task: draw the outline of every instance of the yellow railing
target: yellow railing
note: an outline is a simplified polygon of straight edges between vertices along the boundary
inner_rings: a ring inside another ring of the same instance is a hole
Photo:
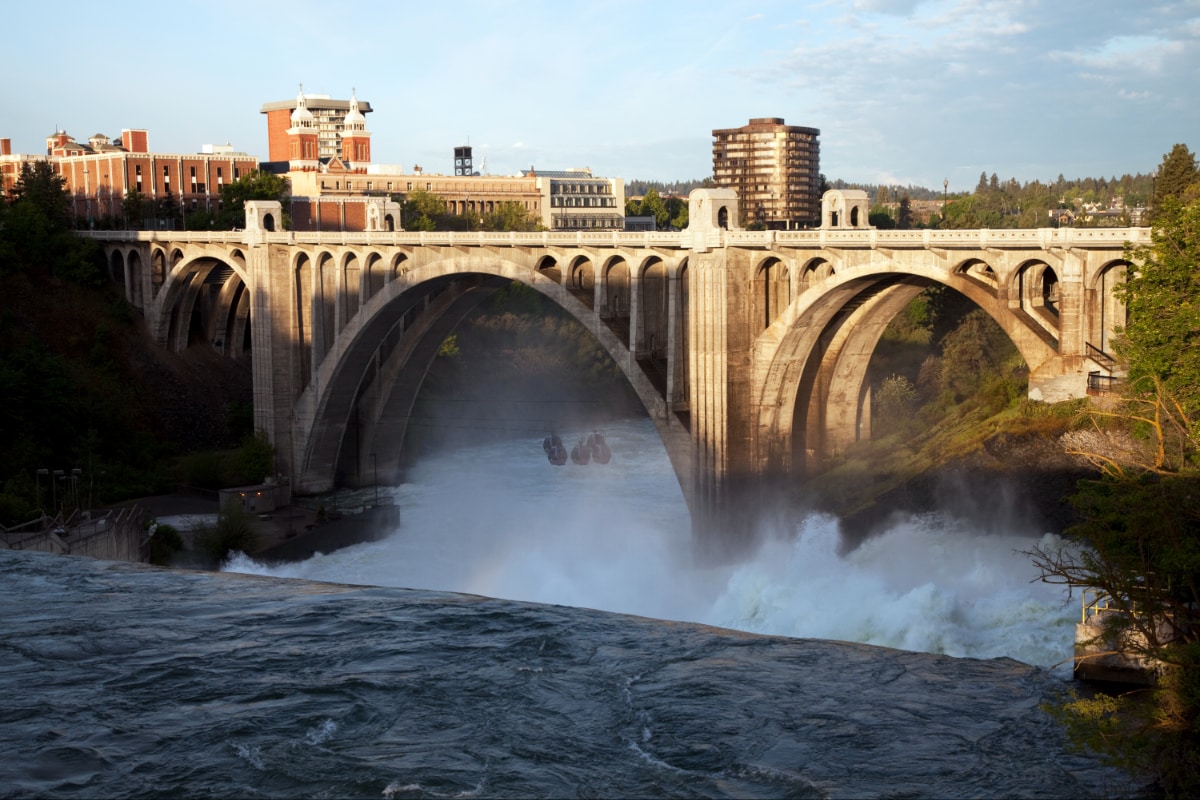
[[[1081,623],[1087,624],[1089,618],[1110,610],[1110,597],[1101,590],[1092,588],[1084,588],[1081,597]]]

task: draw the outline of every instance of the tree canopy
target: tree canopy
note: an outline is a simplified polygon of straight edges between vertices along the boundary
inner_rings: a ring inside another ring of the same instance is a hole
[[[1156,206],[1162,206],[1166,200],[1173,198],[1185,203],[1191,200],[1200,199],[1200,175],[1194,154],[1183,144],[1176,144],[1164,157],[1155,179],[1154,190],[1154,202]]]
[[[103,255],[95,241],[77,238],[72,231],[70,211],[70,198],[63,179],[49,162],[39,161],[24,164],[9,201],[0,207],[0,272],[24,270],[47,273],[85,284],[96,284],[103,278]]]
[[[1200,445],[1200,265],[1200,201],[1185,205],[1169,195],[1158,210],[1150,245],[1129,248],[1127,256],[1135,266],[1125,283],[1117,287],[1118,294],[1126,302],[1128,321],[1115,343],[1116,352],[1129,363],[1129,387],[1135,397],[1143,399],[1155,397],[1169,398],[1169,412],[1175,416],[1195,445]]]
[[[482,219],[482,226],[485,231],[533,231],[538,229],[540,223],[537,217],[521,203],[516,201],[503,201],[495,205],[495,210],[484,215]]]
[[[627,199],[625,211],[627,216],[654,216],[656,230],[676,229],[681,230],[688,226],[688,202],[686,197],[673,194],[664,198],[654,187],[647,189],[641,200]]]
[[[275,200],[283,204],[285,211],[285,228],[290,226],[286,216],[287,201],[290,195],[290,183],[286,177],[262,171],[253,171],[220,188],[221,208],[213,223],[215,228],[227,230],[244,227],[245,221],[245,202],[249,200]],[[194,227],[203,227],[199,213]],[[189,227],[193,226],[190,219]]]
[[[492,210],[484,213],[476,211],[465,214],[455,214],[448,212],[449,205],[443,197],[431,191],[416,189],[397,199],[401,204],[404,230],[417,231],[463,231],[474,230],[497,231],[537,231],[541,225],[539,218],[519,201],[503,201],[496,203]]]

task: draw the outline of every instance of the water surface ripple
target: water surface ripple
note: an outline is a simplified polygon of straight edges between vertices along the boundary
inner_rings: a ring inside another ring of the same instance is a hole
[[[1124,778],[1091,759],[1068,754],[1061,733],[1038,707],[1063,687],[1048,671],[1009,659],[960,658],[838,642],[768,636],[591,610],[430,591],[341,585],[272,577],[184,572],[36,553],[0,551],[0,688],[0,797],[430,797],[1096,797],[1128,794]]]

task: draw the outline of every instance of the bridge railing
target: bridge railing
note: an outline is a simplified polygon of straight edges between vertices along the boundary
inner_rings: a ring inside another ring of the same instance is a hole
[[[120,242],[158,242],[167,243],[176,242],[221,243],[240,244],[246,242],[246,233],[241,231],[173,231],[133,230],[108,230],[106,231],[76,231],[78,235],[99,241]]]
[[[813,229],[793,231],[763,231],[729,230],[711,231],[701,244],[705,247],[768,247],[775,245],[817,249],[829,247],[913,249],[944,248],[1026,247],[1044,249],[1077,247],[1119,249],[1127,243],[1146,244],[1150,242],[1150,228],[1039,228],[1033,229],[887,230],[865,228],[861,229]],[[254,234],[255,241],[270,244],[329,245],[491,246],[496,247],[530,246],[655,247],[690,250],[697,243],[694,231],[625,232],[621,231],[529,232],[439,232],[405,231],[330,232],[284,231]],[[79,234],[98,240],[114,242],[208,243],[249,244],[251,236],[243,231],[86,231]]]

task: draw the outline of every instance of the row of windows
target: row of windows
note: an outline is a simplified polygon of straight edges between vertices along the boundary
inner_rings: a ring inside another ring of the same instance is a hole
[[[810,151],[799,151],[792,149],[781,151],[769,151],[761,149],[731,149],[714,151],[714,158],[726,161],[750,161],[775,162],[782,159],[801,160],[799,161],[815,159],[820,152],[815,148]]]
[[[556,182],[552,182],[551,187],[551,194],[611,194],[611,189],[607,182],[591,184],[565,184]]]
[[[616,207],[616,200],[612,197],[551,197],[552,207]]]
[[[622,217],[566,217],[558,216],[553,219],[553,229],[560,230],[603,229],[623,229],[624,221]]]

